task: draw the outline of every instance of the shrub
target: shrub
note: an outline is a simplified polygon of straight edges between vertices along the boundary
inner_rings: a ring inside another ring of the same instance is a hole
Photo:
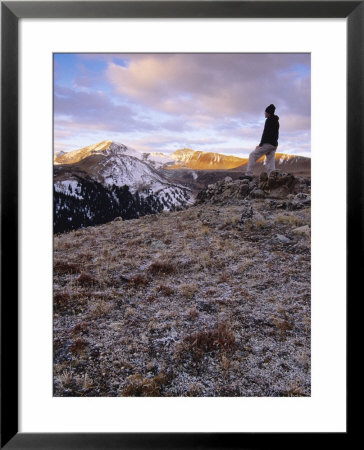
[[[80,354],[84,352],[88,344],[87,343],[84,339],[80,338],[79,338],[75,340],[74,340],[70,346],[69,350],[73,353]]]
[[[84,272],[83,271],[77,279],[77,282],[82,286],[89,287],[87,286],[92,286],[97,283],[95,279],[89,274]]]
[[[161,262],[158,261],[154,262],[150,265],[148,270],[154,275],[165,275],[173,273],[177,270],[176,269],[174,265],[168,262]]]
[[[166,296],[171,296],[174,292],[174,291],[170,286],[164,285],[161,284],[158,289],[158,293],[159,292]]]
[[[107,302],[103,300],[100,300],[95,307],[91,310],[90,315],[93,320],[98,319],[106,315],[111,312],[111,311],[115,306],[114,302]]]
[[[71,295],[67,293],[63,293],[59,292],[54,294],[53,300],[54,312],[59,312],[65,309],[67,309],[70,304],[71,300]]]
[[[185,297],[190,298],[192,298],[198,290],[198,288],[196,285],[192,284],[181,284],[180,287],[181,294]]]
[[[137,275],[129,279],[129,283],[133,285],[134,286],[144,286],[148,284],[149,282],[149,280],[147,278],[140,274]]]
[[[223,270],[217,282],[220,283],[225,283],[229,282],[230,278],[230,277],[226,270]]]
[[[64,314],[69,313],[75,313],[75,312],[79,313],[84,311],[87,304],[88,299],[86,294],[79,293],[71,294],[64,292],[59,292],[54,294],[54,299],[53,303],[54,309],[54,313],[60,313]]]
[[[208,353],[214,351],[224,352],[226,354],[231,354],[236,350],[237,346],[234,333],[224,324],[218,323],[215,327],[208,330],[193,333],[184,337],[179,352],[185,354],[191,354],[194,359],[200,359],[204,353]]]
[[[62,261],[55,261],[54,264],[54,272],[60,274],[72,274],[79,273],[79,269],[77,265],[70,263],[69,263]]]
[[[75,325],[71,331],[71,334],[74,336],[84,333],[88,330],[89,324],[88,322],[79,322],[79,323]]]
[[[293,325],[286,320],[279,319],[277,318],[273,318],[272,320],[274,324],[278,329],[281,332],[285,332],[293,329]]]
[[[290,213],[286,213],[288,214],[282,214],[278,215],[276,219],[278,223],[287,224],[293,226],[300,226],[305,224],[305,221],[295,215],[296,214]]]
[[[167,376],[162,372],[155,377],[149,378],[144,378],[140,373],[128,377],[126,381],[126,385],[121,392],[122,396],[149,397],[153,397],[160,396],[163,386],[167,381]]]
[[[194,307],[189,310],[187,315],[190,320],[196,320],[199,316],[199,311],[195,308],[197,307]]]

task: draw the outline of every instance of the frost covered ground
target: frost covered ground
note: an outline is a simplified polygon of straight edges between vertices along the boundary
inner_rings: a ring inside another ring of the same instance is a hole
[[[258,194],[246,197],[244,181],[211,186],[201,203],[179,212],[168,212],[128,221],[116,220],[110,223],[55,236],[54,243],[54,396],[307,396],[311,395],[310,370],[310,207],[307,201],[308,185],[303,184],[299,195],[289,195],[287,199],[256,198]]]

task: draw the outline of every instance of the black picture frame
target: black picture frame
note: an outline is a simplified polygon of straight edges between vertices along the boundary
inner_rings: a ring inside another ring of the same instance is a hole
[[[362,275],[363,225],[363,208],[364,100],[364,1],[329,1],[125,1],[87,1],[57,2],[9,1],[1,2],[1,231],[1,448],[12,449],[161,449],[168,448],[179,449],[190,448],[194,449],[211,448],[217,449],[236,448],[263,448],[274,445],[289,446],[306,445],[313,436],[309,433],[250,433],[62,433],[18,433],[18,426],[18,287],[18,181],[18,20],[24,18],[264,18],[347,18],[347,236],[347,313],[350,296],[361,291],[359,284]],[[348,412],[346,433],[330,433],[338,445],[343,446],[347,444],[350,428]],[[328,442],[328,434],[317,432],[314,436],[315,443]]]

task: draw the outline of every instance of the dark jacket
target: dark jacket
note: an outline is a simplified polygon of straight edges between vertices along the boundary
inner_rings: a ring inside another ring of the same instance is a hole
[[[279,128],[279,117],[275,115],[270,115],[266,120],[260,144],[258,145],[261,146],[267,143],[272,145],[274,146],[278,146]]]

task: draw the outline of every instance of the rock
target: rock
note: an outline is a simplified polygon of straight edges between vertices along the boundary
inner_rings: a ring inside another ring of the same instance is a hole
[[[279,198],[286,198],[289,194],[290,192],[288,187],[284,185],[281,186],[270,190],[270,197]]]
[[[299,180],[291,174],[283,173],[276,171],[272,171],[269,176],[266,184],[270,192],[270,197],[283,198],[287,197],[287,195],[291,194],[296,192],[296,187],[299,183]]]
[[[298,200],[304,200],[302,201],[309,199],[311,195],[304,193],[301,192],[297,194],[293,197]]]
[[[227,189],[221,194],[221,198],[224,200],[225,200],[231,197],[232,195],[232,194],[231,190]]]
[[[259,189],[266,190],[268,189],[268,176],[267,172],[262,172],[259,177],[258,185]]]
[[[289,209],[289,202],[270,199],[266,199],[264,203],[272,209]]]
[[[268,176],[267,172],[262,172],[259,177],[259,181],[260,183],[265,182],[268,180]]]
[[[166,248],[166,246],[163,241],[157,240],[152,240],[150,244],[151,248],[156,249],[162,249]]]
[[[256,188],[250,193],[250,197],[253,198],[259,199],[260,198],[264,198],[266,197],[265,193],[262,189],[258,189]]]
[[[247,201],[245,201],[242,206],[242,214],[239,223],[241,224],[245,223],[245,221],[252,218],[253,216],[253,209],[251,204]]]
[[[304,225],[306,226],[303,226],[293,229],[292,232],[298,235],[300,235],[308,237],[310,236],[310,227],[308,225]]]
[[[286,244],[287,244],[294,242],[290,239],[283,235],[277,234],[276,237],[279,242]]]
[[[302,203],[303,205],[308,206],[311,204],[311,197],[309,194],[301,192],[294,196],[294,197],[293,201],[296,203]]]
[[[244,196],[248,193],[249,189],[249,185],[245,183],[242,183],[239,187],[239,191],[238,191],[240,196]]]
[[[233,182],[233,179],[231,177],[227,176],[228,177],[225,177],[224,181],[225,183],[229,183]]]

